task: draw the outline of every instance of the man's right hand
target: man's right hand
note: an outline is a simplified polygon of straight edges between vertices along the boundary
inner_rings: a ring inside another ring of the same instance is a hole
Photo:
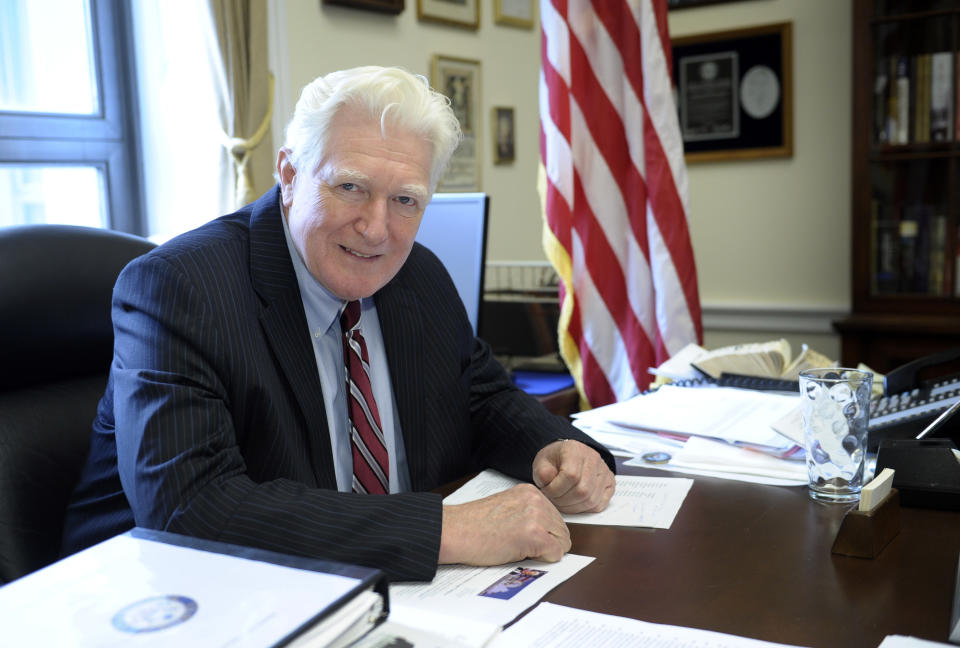
[[[532,484],[520,484],[507,490],[476,501],[443,507],[442,535],[438,563],[443,564],[456,563],[480,566],[498,565],[530,558],[554,562],[559,560],[572,547],[569,532],[556,507]]]

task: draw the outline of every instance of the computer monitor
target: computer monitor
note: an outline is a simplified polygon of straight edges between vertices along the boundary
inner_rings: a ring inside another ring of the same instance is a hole
[[[479,329],[480,307],[483,291],[486,244],[487,218],[490,198],[484,193],[436,193],[425,210],[417,236],[416,241],[426,246],[442,261],[451,277],[463,302],[475,335]]]

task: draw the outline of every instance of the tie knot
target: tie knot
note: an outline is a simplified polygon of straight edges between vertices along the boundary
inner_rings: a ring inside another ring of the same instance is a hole
[[[342,331],[345,334],[353,329],[359,323],[361,311],[359,300],[348,302],[341,315],[340,319],[340,323]]]

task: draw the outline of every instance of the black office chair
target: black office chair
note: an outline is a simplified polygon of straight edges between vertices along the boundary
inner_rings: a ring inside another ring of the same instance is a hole
[[[129,261],[155,247],[149,240],[107,230],[61,225],[31,225],[0,228],[0,583],[8,582],[51,563],[58,558],[65,509],[88,452],[92,421],[104,388],[112,357],[113,335],[110,311],[112,290],[118,274]]]

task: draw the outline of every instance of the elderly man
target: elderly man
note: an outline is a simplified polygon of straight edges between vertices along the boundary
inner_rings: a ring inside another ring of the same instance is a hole
[[[614,490],[613,459],[603,448],[513,386],[485,343],[475,338],[451,280],[436,257],[414,241],[423,211],[461,135],[448,101],[419,78],[398,69],[367,67],[331,73],[305,87],[277,158],[278,185],[254,203],[173,240],[132,263],[120,274],[113,296],[115,351],[108,385],[94,422],[90,456],[68,512],[63,549],[69,553],[137,525],[283,552],[381,567],[395,580],[431,579],[440,563],[498,564],[530,557],[557,561],[571,546],[560,512],[598,511],[606,506]],[[530,483],[475,502],[446,507],[432,488],[488,466]]]

